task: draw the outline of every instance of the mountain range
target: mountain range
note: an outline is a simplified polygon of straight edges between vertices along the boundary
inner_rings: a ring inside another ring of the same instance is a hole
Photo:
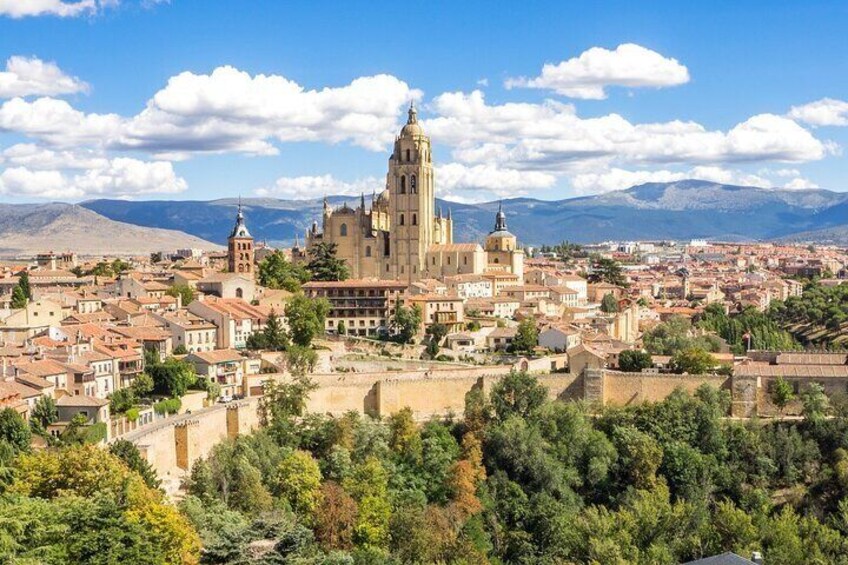
[[[179,231],[158,228],[142,227],[112,220],[82,206],[63,203],[0,205],[0,254],[4,257],[30,257],[37,253],[51,250],[58,251],[72,251],[82,255],[100,255],[104,254],[131,255],[147,254],[155,251],[187,248],[218,249],[218,245]]]
[[[650,183],[603,194],[552,201],[522,198],[471,204],[437,200],[437,209],[453,216],[455,241],[481,241],[492,228],[499,204],[507,213],[508,227],[523,244],[536,245],[566,240],[583,243],[610,240],[706,239],[726,241],[778,240],[848,244],[848,194],[821,189],[796,190],[743,187],[696,180],[687,180],[669,183]],[[48,250],[71,250],[84,255],[115,254],[125,255],[188,247],[211,249],[225,245],[239,201],[233,198],[207,201],[135,201],[98,199],[76,205],[61,203],[31,204],[0,204],[0,256],[22,256]],[[322,216],[323,199],[293,200],[255,198],[242,200],[248,226],[254,237],[274,245],[289,245]],[[358,206],[361,197],[333,196],[328,198],[332,206]]]
[[[848,194],[821,189],[791,190],[735,186],[697,180],[686,180],[668,183],[649,183],[603,194],[552,201],[523,198],[506,199],[502,203],[510,228],[522,243],[535,245],[566,240],[583,243],[608,240],[639,240],[708,238],[713,240],[736,241],[794,239],[848,241]],[[146,201],[96,200],[85,202],[80,205],[113,220],[141,226],[178,230],[223,245],[235,216],[236,198],[208,201]],[[248,225],[255,238],[274,244],[289,244],[321,217],[323,201],[319,199],[299,200],[256,198],[242,200]],[[492,229],[499,202],[468,204],[437,199],[437,207],[446,215],[450,209],[454,222],[456,242],[480,240]],[[358,205],[360,197],[333,196],[328,199],[334,207],[346,202],[352,206]]]

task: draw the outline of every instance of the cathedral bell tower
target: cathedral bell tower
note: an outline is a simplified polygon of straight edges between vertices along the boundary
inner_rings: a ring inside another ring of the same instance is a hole
[[[419,124],[414,103],[408,109],[408,120],[395,141],[393,152],[389,160],[387,185],[390,195],[390,228],[391,232],[389,250],[383,269],[382,277],[412,282],[420,278],[425,266],[426,252],[434,240],[434,222],[435,210],[434,181],[430,141]]]
[[[238,273],[250,278],[254,276],[253,270],[254,262],[254,241],[245,224],[244,217],[240,200],[235,224],[228,239],[228,271],[232,273]]]

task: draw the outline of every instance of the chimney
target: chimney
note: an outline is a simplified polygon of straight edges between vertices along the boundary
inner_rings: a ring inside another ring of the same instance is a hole
[[[758,565],[763,565],[764,561],[763,560],[762,553],[758,551],[753,551],[752,553],[751,560]]]

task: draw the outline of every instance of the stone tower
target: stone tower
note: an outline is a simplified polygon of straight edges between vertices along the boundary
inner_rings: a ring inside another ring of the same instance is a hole
[[[255,275],[253,274],[254,260],[254,241],[245,224],[241,203],[239,200],[236,222],[232,230],[228,239],[228,268],[229,272],[242,274],[251,278]]]
[[[387,177],[387,186],[389,193],[391,235],[389,245],[389,257],[382,277],[412,282],[420,278],[425,265],[426,253],[436,237],[434,181],[430,141],[419,124],[415,107],[411,104],[408,113],[408,121],[396,139],[393,152],[390,156]]]

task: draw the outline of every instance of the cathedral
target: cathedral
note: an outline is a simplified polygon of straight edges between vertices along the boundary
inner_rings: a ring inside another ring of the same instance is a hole
[[[440,209],[436,211],[434,175],[430,140],[418,122],[416,108],[411,104],[408,113],[408,120],[395,140],[393,152],[389,159],[385,191],[372,195],[368,206],[363,194],[357,208],[346,205],[332,209],[325,198],[321,232],[316,221],[306,235],[306,249],[321,242],[337,244],[337,256],[347,262],[352,278],[371,278],[397,280],[410,283],[423,278],[441,278],[460,274],[511,273],[523,280],[523,251],[517,248],[516,237],[507,230],[505,213],[500,208],[496,216],[494,230],[488,235],[484,247],[477,243],[453,243],[453,222],[450,209],[445,217]]]

